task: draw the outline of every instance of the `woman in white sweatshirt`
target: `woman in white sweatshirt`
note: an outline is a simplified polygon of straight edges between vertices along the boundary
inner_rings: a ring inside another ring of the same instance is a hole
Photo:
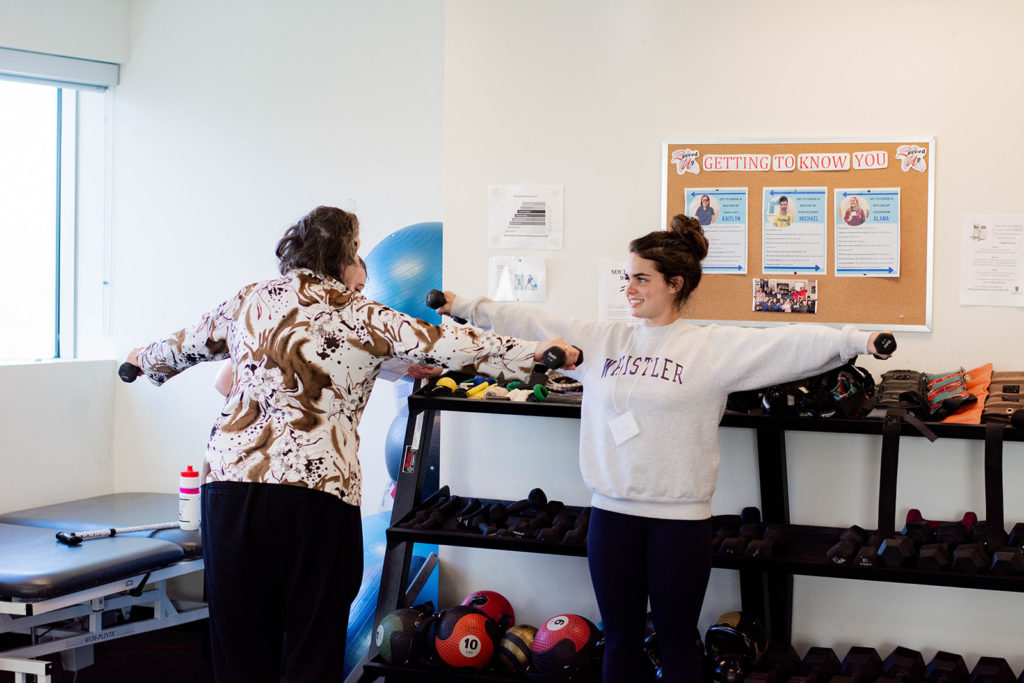
[[[583,350],[585,362],[569,374],[584,384],[580,432],[580,465],[584,481],[593,493],[588,542],[589,569],[602,619],[606,644],[603,669],[604,683],[639,681],[648,597],[662,653],[664,681],[701,681],[699,656],[693,642],[711,567],[711,502],[719,467],[718,427],[730,392],[760,388],[822,373],[861,353],[876,353],[876,335],[849,326],[839,329],[818,325],[791,325],[762,329],[745,327],[689,324],[682,316],[683,305],[699,283],[708,243],[696,218],[679,215],[672,219],[669,230],[653,232],[630,242],[627,296],[632,313],[641,324],[607,323],[564,318],[539,309],[462,298],[446,291],[446,305],[439,310],[500,333],[533,338],[563,337]]]

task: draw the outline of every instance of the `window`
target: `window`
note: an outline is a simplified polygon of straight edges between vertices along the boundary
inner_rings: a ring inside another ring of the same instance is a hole
[[[58,357],[59,303],[60,226],[61,154],[61,131],[65,96],[61,88],[20,82],[0,81],[0,233],[0,280],[6,293],[0,300],[0,360]]]
[[[78,175],[87,171],[86,178],[95,177],[95,161],[88,170],[80,166],[79,149],[96,150],[95,140],[104,140],[106,122],[102,113],[107,87],[117,83],[117,65],[86,61],[0,48],[0,362],[75,357],[78,253],[76,220],[81,206],[92,207],[104,200],[78,196]],[[103,192],[104,184],[85,183],[92,194]],[[80,127],[83,102],[86,106],[88,131]],[[91,151],[91,158],[101,158],[99,176],[103,177],[102,154]]]

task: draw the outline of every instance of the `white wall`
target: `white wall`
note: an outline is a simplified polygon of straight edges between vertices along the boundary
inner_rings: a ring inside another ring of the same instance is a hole
[[[360,217],[364,254],[390,232],[415,222],[441,219],[440,149],[443,17],[441,0],[376,3],[351,2],[197,1],[134,4],[131,26],[132,60],[124,66],[115,99],[112,313],[110,347],[117,356],[190,323],[248,282],[277,275],[274,248],[285,228],[319,203],[354,208]],[[158,390],[142,383],[118,388],[115,433],[115,488],[167,488],[167,474],[201,461],[206,437],[221,402],[212,389],[215,366],[193,369]],[[375,512],[386,480],[382,459],[383,438],[395,412],[391,386],[380,386],[362,424],[365,483],[364,513]]]
[[[1021,310],[958,306],[959,228],[964,212],[1023,213],[1016,160],[1023,147],[1017,114],[1024,104],[1024,82],[1002,75],[1024,55],[1018,34],[1024,20],[1024,5],[998,0],[970,12],[953,0],[851,3],[661,0],[625,3],[608,0],[523,1],[451,0],[446,3],[444,160],[445,172],[445,287],[469,294],[486,292],[486,256],[508,254],[485,247],[488,184],[565,184],[565,249],[522,253],[547,259],[549,310],[597,316],[595,269],[599,258],[624,258],[628,239],[661,226],[661,144],[664,139],[936,136],[935,246],[933,332],[901,334],[899,356],[888,365],[867,358],[863,362],[876,376],[887,367],[906,366],[933,372],[992,361],[998,370],[1020,367]],[[1018,673],[1024,665],[1017,634],[1022,595],[797,577],[794,629],[796,647],[867,645],[886,650],[898,644],[921,648],[929,659],[939,647],[964,654],[971,666],[980,655],[1006,656]],[[792,512],[794,522],[844,526],[854,523],[872,526],[876,509],[879,439],[802,434],[789,436]],[[897,514],[915,505],[931,518],[958,519],[967,508],[983,512],[981,444],[905,439]],[[723,430],[722,471],[712,509],[723,514],[758,502],[752,437],[746,430]],[[701,624],[703,630],[722,612],[740,606],[735,573],[715,569]],[[1013,493],[1021,485],[1020,449],[1013,444],[1006,457],[1007,521],[1024,520],[1022,502]],[[552,614],[563,603],[577,605],[590,586],[545,572]],[[553,489],[570,488],[577,474],[552,457],[552,466],[507,485],[522,488],[540,480]],[[488,575],[457,576],[441,587],[450,599],[479,588]],[[531,573],[533,558],[502,558],[508,572]],[[446,443],[442,464],[442,481],[460,456]],[[498,439],[486,457],[511,457]],[[530,443],[546,443],[545,432],[530,425]],[[853,86],[862,94],[857,99],[842,96]]]
[[[115,63],[125,63],[130,57],[130,47],[128,27],[131,9],[130,0],[90,0],[84,3],[77,0],[3,0],[0,4],[0,46],[17,49]]]
[[[112,422],[115,369],[113,361],[75,361],[22,365],[6,364],[0,367],[0,437],[0,513],[113,492]]]
[[[274,248],[285,228],[317,204],[337,204],[359,213],[364,254],[386,235],[409,224],[441,219],[441,138],[443,63],[443,5],[441,0],[401,0],[384,3],[310,1],[295,5],[270,0],[205,2],[0,2],[0,46],[122,62],[121,81],[112,96],[112,182],[106,208],[102,180],[91,170],[79,183],[89,198],[78,207],[90,217],[80,235],[79,350],[84,357],[113,359],[187,324],[250,281],[277,275]],[[21,446],[33,439],[38,451],[67,452],[63,439],[74,433],[90,439],[67,467],[88,471],[79,488],[59,487],[62,499],[126,490],[173,491],[180,468],[201,463],[206,438],[221,401],[212,388],[216,366],[197,367],[159,390],[147,384],[102,383],[103,393],[67,364],[51,370],[27,366],[28,380],[45,377],[47,384],[24,395],[40,409],[32,422],[21,413],[0,413],[0,432],[18,444],[18,454],[0,451],[0,458],[19,457],[25,464],[17,469],[33,482],[51,476],[53,462],[27,459]],[[388,479],[383,461],[384,439],[396,412],[393,386],[382,382],[372,397],[363,419],[364,514],[376,512]],[[48,393],[71,383],[70,395],[105,410],[102,435],[82,434],[88,424],[72,421],[65,435],[49,434]],[[5,477],[0,486],[0,509],[37,504],[37,499],[23,494],[21,481]],[[102,164],[103,142],[89,139],[81,152]],[[104,114],[93,106],[82,116],[85,121]]]

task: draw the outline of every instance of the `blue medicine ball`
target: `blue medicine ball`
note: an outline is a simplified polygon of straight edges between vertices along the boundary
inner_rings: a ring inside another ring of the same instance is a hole
[[[407,226],[392,233],[379,242],[365,257],[368,279],[363,292],[365,296],[409,315],[437,324],[442,320],[434,310],[426,306],[425,299],[429,290],[442,288],[442,224],[438,222],[424,222]]]

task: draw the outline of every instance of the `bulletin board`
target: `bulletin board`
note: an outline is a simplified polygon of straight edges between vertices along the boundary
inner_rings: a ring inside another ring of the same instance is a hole
[[[746,140],[670,140],[663,143],[662,206],[665,226],[678,213],[699,219],[711,244],[700,285],[683,309],[687,318],[697,322],[721,321],[758,326],[799,322],[856,325],[863,329],[930,331],[933,236],[934,138],[898,139]]]

